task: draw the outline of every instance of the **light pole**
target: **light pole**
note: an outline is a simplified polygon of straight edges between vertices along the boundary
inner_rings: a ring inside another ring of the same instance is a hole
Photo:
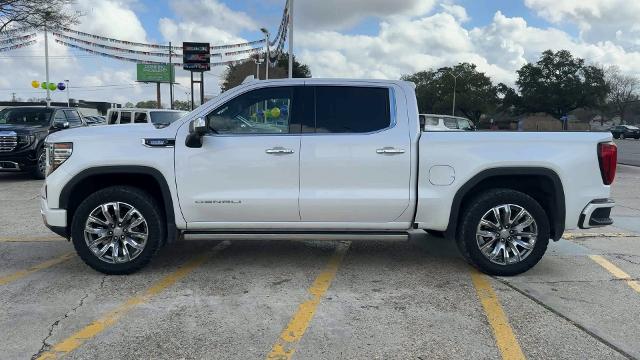
[[[452,75],[454,74],[450,72],[447,73],[454,78],[453,100],[452,111],[452,116],[455,116],[455,112],[456,96],[457,78],[461,76],[461,74],[456,75]]]
[[[64,81],[66,84],[67,101],[67,107],[70,107],[70,93],[69,84],[69,80],[64,80]]]
[[[293,6],[294,0],[288,0],[289,34],[289,41],[288,39],[289,47],[289,58],[288,77],[293,79],[293,42],[294,38],[293,33]]]
[[[269,31],[265,28],[261,28],[261,30],[265,36],[266,55],[265,76],[265,80],[269,80],[269,70],[270,58],[269,39],[270,35]]]
[[[46,106],[50,108],[51,97],[50,99],[49,80],[49,67],[48,46],[48,35],[46,21],[45,22],[44,29],[45,51],[45,71],[46,85],[47,83],[46,90]]]
[[[257,59],[254,59],[254,61],[256,64],[256,79],[259,80],[260,80],[259,74],[260,64],[264,63],[263,62],[263,60],[258,57]]]

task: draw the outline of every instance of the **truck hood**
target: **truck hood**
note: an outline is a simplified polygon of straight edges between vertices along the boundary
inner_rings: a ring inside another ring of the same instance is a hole
[[[42,125],[20,124],[0,124],[0,132],[4,132],[11,131],[15,132],[19,135],[25,135],[32,134],[40,132],[48,131],[49,127],[46,125]]]
[[[65,130],[50,134],[47,139],[48,142],[81,142],[86,141],[110,143],[119,140],[134,138],[139,139],[148,137],[159,138],[174,138],[176,129],[171,130],[167,128],[159,129],[150,124],[127,124],[125,125],[108,125],[84,127]]]

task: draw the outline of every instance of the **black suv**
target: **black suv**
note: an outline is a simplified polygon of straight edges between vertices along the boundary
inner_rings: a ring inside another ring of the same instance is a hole
[[[620,138],[621,139],[631,138],[640,139],[640,130],[638,127],[627,125],[621,125],[617,126],[613,126],[610,130],[614,138],[616,139]]]
[[[46,160],[46,155],[44,147],[44,141],[48,134],[57,131],[86,125],[77,109],[71,108],[34,106],[28,107],[16,107],[6,108],[0,111],[0,171],[30,171],[38,179],[45,178]]]

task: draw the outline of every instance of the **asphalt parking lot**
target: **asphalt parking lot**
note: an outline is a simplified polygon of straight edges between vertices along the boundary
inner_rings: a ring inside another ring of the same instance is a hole
[[[626,139],[624,140],[615,140],[619,150],[619,163],[624,164],[636,166],[640,166],[640,140],[632,139]]]
[[[32,181],[25,175],[0,173],[0,359],[60,358],[81,359],[361,359],[522,359],[609,359],[640,358],[640,175],[639,167],[620,166],[613,193],[618,205],[614,210],[615,225],[589,232],[578,231],[565,234],[565,239],[551,245],[541,263],[525,274],[510,278],[494,278],[479,274],[465,264],[450,241],[426,236],[407,242],[352,241],[346,242],[292,241],[183,242],[165,247],[151,265],[134,276],[105,276],[90,269],[74,254],[71,244],[47,231],[40,218],[38,204],[40,181]]]

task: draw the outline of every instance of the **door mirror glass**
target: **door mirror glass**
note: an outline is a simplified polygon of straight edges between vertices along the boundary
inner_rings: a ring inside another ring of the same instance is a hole
[[[185,145],[190,148],[201,148],[203,143],[203,137],[206,133],[208,128],[206,120],[201,117],[191,121],[189,125],[189,133],[185,141]]]
[[[195,134],[201,136],[205,134],[207,130],[207,124],[204,118],[200,117],[199,118],[192,120],[190,124],[189,130],[190,134]]]
[[[68,129],[69,127],[70,126],[68,121],[64,121],[56,120],[55,122],[54,120],[53,127],[56,129],[60,130],[64,129]]]

